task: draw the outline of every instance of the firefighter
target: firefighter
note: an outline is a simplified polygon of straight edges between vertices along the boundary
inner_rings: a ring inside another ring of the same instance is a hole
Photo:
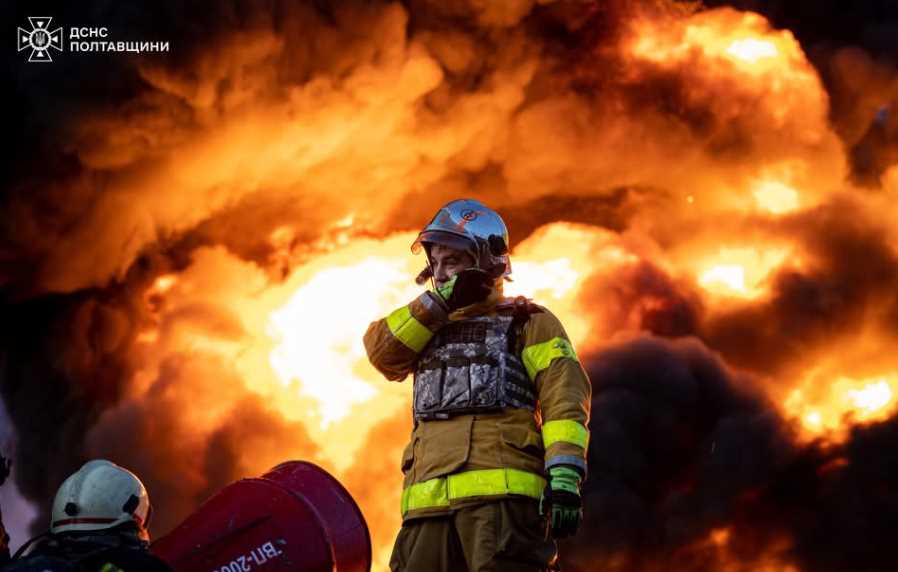
[[[390,381],[401,381],[412,373],[414,429],[401,461],[404,480],[401,503],[403,522],[392,552],[391,569],[395,572],[472,571],[534,571],[554,568],[558,557],[554,540],[575,534],[582,519],[580,486],[585,476],[591,385],[559,320],[546,309],[523,298],[505,299],[502,282],[511,276],[507,228],[499,215],[476,200],[455,200],[442,207],[413,243],[412,252],[426,251],[427,266],[417,279],[422,284],[430,277],[433,288],[370,326],[363,338],[370,362]]]
[[[76,571],[81,572],[171,572],[171,568],[163,561],[148,552],[149,538],[147,527],[151,514],[151,508],[147,492],[141,481],[131,472],[107,460],[91,460],[62,483],[53,502],[49,532],[30,541],[19,552],[9,566],[3,568],[3,572],[39,571],[44,572]]]

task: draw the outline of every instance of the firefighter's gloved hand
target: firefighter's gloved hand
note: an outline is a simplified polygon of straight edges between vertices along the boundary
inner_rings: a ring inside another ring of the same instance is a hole
[[[493,288],[494,278],[488,273],[482,270],[471,268],[458,273],[442,286],[437,288],[437,292],[446,303],[450,312],[463,307],[483,301],[488,297]]]
[[[583,518],[582,503],[580,492],[580,474],[576,469],[566,466],[557,466],[549,469],[549,481],[540,501],[540,515],[550,515],[552,536],[557,539],[565,538],[574,535],[577,531]]]

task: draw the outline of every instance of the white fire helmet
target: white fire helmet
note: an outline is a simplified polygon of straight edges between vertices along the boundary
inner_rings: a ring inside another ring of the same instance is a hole
[[[413,253],[418,254],[424,246],[431,244],[441,244],[459,250],[465,251],[472,255],[478,268],[509,279],[511,272],[511,265],[508,253],[509,247],[509,236],[505,223],[497,213],[476,200],[470,199],[462,199],[449,202],[438,211],[431,222],[421,231],[411,247]],[[428,272],[426,268],[422,275]]]
[[[129,471],[109,461],[100,459],[89,461],[62,483],[55,497],[52,509],[50,531],[55,534],[66,532],[99,531],[113,528],[132,521],[137,527],[138,536],[144,540],[150,539],[146,528],[151,514],[151,508],[147,491],[138,477]]]

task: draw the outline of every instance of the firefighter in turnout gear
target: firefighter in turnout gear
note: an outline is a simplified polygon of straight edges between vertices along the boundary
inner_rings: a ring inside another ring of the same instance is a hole
[[[475,200],[456,200],[441,208],[412,245],[413,252],[426,251],[428,265],[417,278],[421,285],[430,277],[434,288],[370,326],[363,339],[371,363],[389,380],[401,381],[412,373],[414,429],[402,458],[404,481],[401,502],[403,522],[390,559],[393,572],[477,571],[536,571],[554,568],[558,552],[553,539],[574,535],[582,518],[580,484],[586,476],[587,428],[591,390],[589,380],[558,318],[524,298],[503,298],[502,282],[511,274],[506,226],[497,213]]]
[[[145,487],[133,473],[106,460],[91,460],[62,483],[53,502],[50,531],[26,543],[8,566],[3,568],[3,572],[137,572],[172,572],[165,562],[148,552],[149,538],[147,527],[151,513],[151,507]]]

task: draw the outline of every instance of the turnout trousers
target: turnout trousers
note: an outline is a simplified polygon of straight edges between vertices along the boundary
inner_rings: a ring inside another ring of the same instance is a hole
[[[545,517],[539,515],[538,501],[526,498],[507,498],[459,508],[445,515],[412,519],[404,522],[397,537],[391,557],[390,567],[393,572],[542,572],[556,569],[557,549],[554,541],[548,538],[548,523]]]

